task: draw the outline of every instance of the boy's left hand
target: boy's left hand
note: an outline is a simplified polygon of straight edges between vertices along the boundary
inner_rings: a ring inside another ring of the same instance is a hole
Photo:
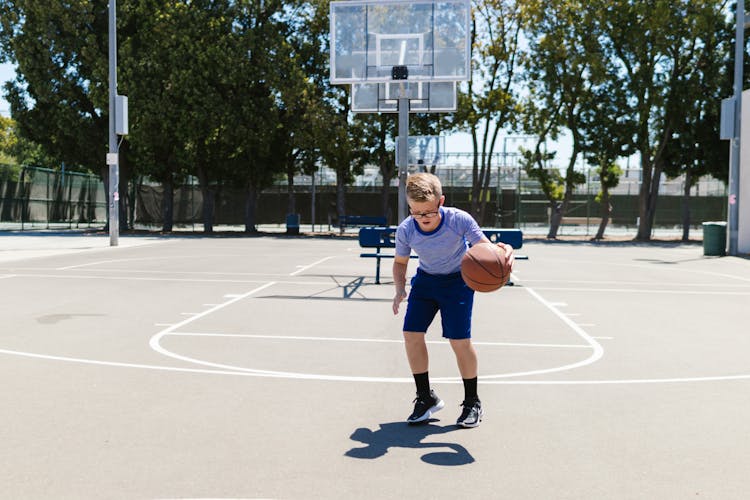
[[[511,245],[499,242],[495,244],[505,252],[506,259],[512,271],[514,262],[515,261],[514,250]]]

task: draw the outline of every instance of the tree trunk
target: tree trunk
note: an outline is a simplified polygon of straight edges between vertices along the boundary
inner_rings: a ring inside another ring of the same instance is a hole
[[[337,172],[336,197],[337,214],[338,218],[339,226],[340,233],[344,233],[345,226],[341,222],[346,214],[346,188],[344,180],[344,174]]]
[[[692,183],[692,172],[688,169],[686,173],[684,190],[681,205],[681,214],[683,230],[682,233],[682,241],[687,242],[689,239],[691,219],[690,202],[690,194]]]
[[[257,233],[256,222],[256,214],[258,194],[257,188],[251,183],[250,183],[247,188],[245,208],[245,233]]]
[[[661,169],[657,167],[649,176],[650,183],[645,182],[646,177],[644,171],[644,180],[641,192],[641,217],[637,235],[638,241],[650,241],[653,228],[661,174]]]
[[[120,163],[118,167],[119,171],[119,183],[118,187],[119,199],[119,227],[120,231],[126,230],[130,229],[129,220],[129,210],[130,204],[134,202],[129,196],[130,192],[129,188],[132,177],[132,168],[130,164],[127,160],[126,152],[128,147],[127,141],[120,151]]]
[[[110,204],[109,200],[110,196],[109,189],[109,166],[102,166],[100,169],[100,175],[102,179],[104,188],[105,203],[106,211],[106,221],[105,225],[103,229],[107,233],[109,230],[109,219]],[[21,175],[21,179],[19,183],[19,188],[22,188],[24,185],[24,181],[25,169],[23,169]],[[25,219],[22,212],[20,219],[23,222]],[[18,199],[23,199],[20,195]],[[89,218],[91,216],[89,213]],[[91,218],[87,220],[92,220]]]
[[[564,213],[564,202],[555,201],[551,199],[550,204],[551,215],[550,220],[550,226],[547,237],[549,239],[555,239],[561,223],[562,217]]]
[[[480,174],[479,155],[475,154],[473,159],[472,178],[472,182],[470,206],[470,210],[472,217],[476,220],[478,224],[481,224],[480,220],[479,199],[481,195],[481,181],[479,177]]]
[[[201,215],[204,228],[204,233],[212,233],[215,209],[215,204],[216,194],[215,190],[211,188],[209,178],[204,168],[199,164],[197,171],[197,175],[202,196],[202,206]]]
[[[293,166],[287,167],[287,191],[288,195],[287,214],[296,214],[296,196],[294,188],[294,170]]]
[[[162,231],[165,232],[170,232],[173,230],[174,218],[174,186],[173,181],[170,176],[163,184],[162,213],[163,222]]]
[[[381,188],[381,197],[382,203],[381,205],[382,213],[386,218],[387,224],[392,222],[390,204],[390,180],[394,173],[395,165],[391,162],[382,162],[380,166],[380,171],[383,181]],[[396,221],[397,223],[401,221]]]
[[[578,152],[577,141],[574,141],[574,147],[566,170],[565,185],[565,192],[563,198],[562,203],[553,203],[553,212],[550,222],[550,226],[547,238],[555,240],[563,217],[568,211],[569,205],[575,190],[575,165],[577,160]]]
[[[487,203],[490,191],[489,186],[491,175],[491,156],[488,155],[488,159],[482,169],[481,174],[481,185],[479,205],[478,224],[484,225],[485,216]]]
[[[611,214],[611,210],[609,190],[607,186],[603,184],[602,186],[601,207],[601,221],[594,239],[599,240],[604,238],[604,234]]]
[[[204,228],[204,233],[213,233],[213,224],[215,209],[215,200],[216,194],[215,190],[204,184],[201,184],[202,202],[202,220]]]

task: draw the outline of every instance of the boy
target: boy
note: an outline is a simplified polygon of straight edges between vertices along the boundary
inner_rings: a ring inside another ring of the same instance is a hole
[[[410,215],[399,225],[396,235],[396,245],[393,274],[396,291],[392,306],[394,314],[398,314],[400,304],[406,297],[406,272],[412,248],[419,257],[419,266],[412,280],[403,329],[407,358],[416,383],[417,395],[413,413],[406,419],[409,424],[426,421],[436,412],[444,407],[444,403],[430,388],[428,372],[428,355],[425,339],[426,330],[439,310],[441,314],[443,336],[448,338],[455,355],[464,386],[465,396],[457,423],[460,427],[477,427],[482,420],[482,408],[477,392],[477,354],[471,342],[471,317],[474,293],[463,281],[460,274],[460,264],[468,244],[474,245],[480,242],[489,242],[473,218],[467,212],[451,207],[445,207],[440,180],[433,174],[419,173],[410,176],[407,181],[406,192]],[[498,243],[505,252],[511,267],[514,259],[512,246]]]

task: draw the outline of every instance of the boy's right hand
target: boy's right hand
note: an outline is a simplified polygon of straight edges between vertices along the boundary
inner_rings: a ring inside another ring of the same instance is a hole
[[[406,291],[402,289],[403,290],[397,290],[395,295],[393,301],[392,307],[394,315],[398,315],[400,304],[407,296]]]

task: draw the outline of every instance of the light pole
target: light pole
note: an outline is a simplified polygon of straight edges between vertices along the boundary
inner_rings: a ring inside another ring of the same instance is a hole
[[[109,224],[110,246],[117,246],[119,241],[119,165],[117,135],[115,131],[116,117],[117,77],[116,71],[117,65],[116,30],[116,0],[109,0],[109,28],[108,32],[109,38],[109,152],[107,156],[107,163],[109,170]]]
[[[744,51],[744,41],[745,15],[744,0],[738,0],[736,8],[736,30],[734,72],[734,127],[730,150],[730,163],[728,189],[728,254],[734,256],[738,253],[739,200],[741,127]]]
[[[109,48],[109,148],[106,160],[109,171],[109,219],[108,217],[110,240],[110,246],[117,246],[119,241],[119,150],[118,135],[124,136],[128,134],[128,102],[126,96],[117,95],[117,56],[116,33],[116,0],[109,0],[109,25],[108,30]]]

